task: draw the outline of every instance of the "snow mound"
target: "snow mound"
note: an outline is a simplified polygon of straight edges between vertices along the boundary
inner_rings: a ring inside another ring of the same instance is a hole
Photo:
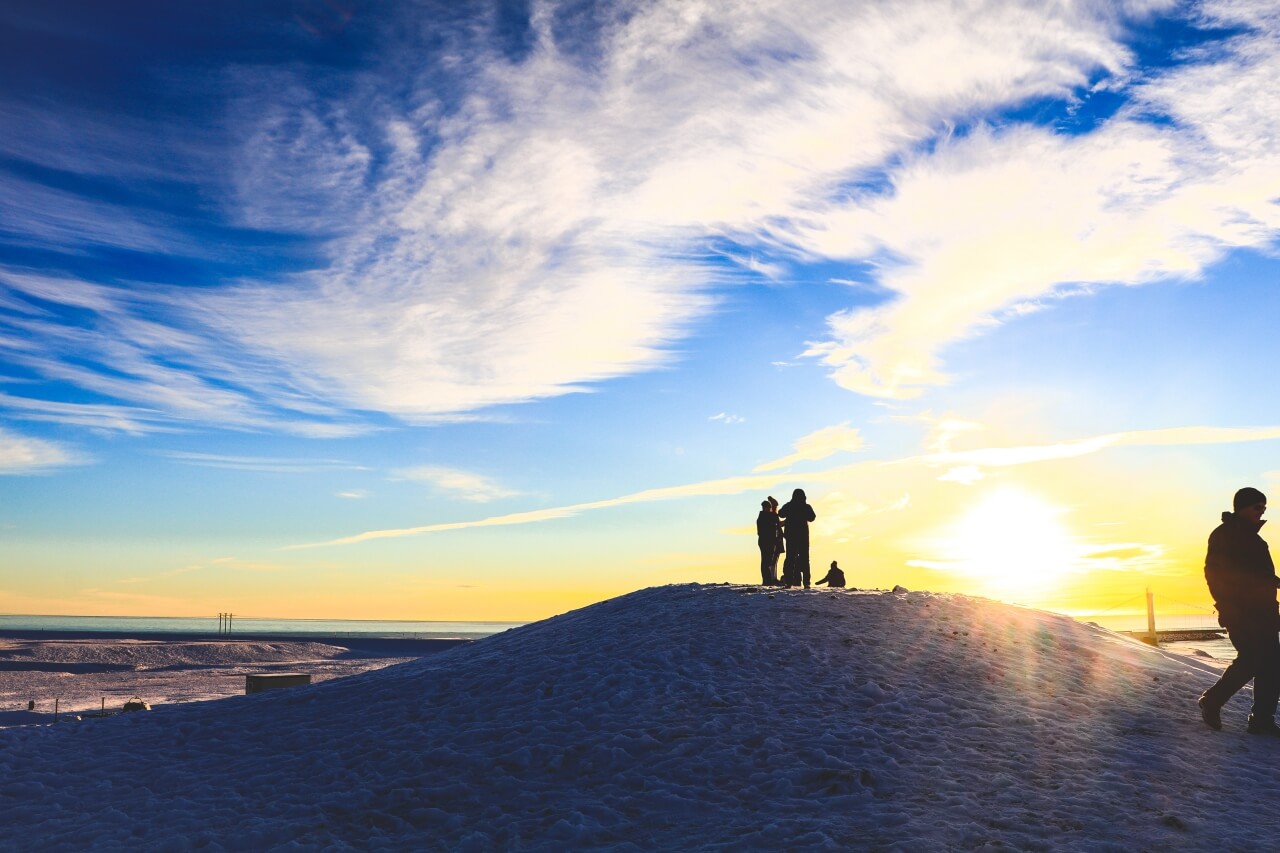
[[[1193,702],[1219,670],[1055,615],[960,596],[787,590],[693,584],[644,590],[409,663],[322,684],[90,722],[0,732],[0,847],[36,839],[51,849],[257,850],[730,849],[1265,849],[1278,837],[1280,740],[1245,735],[1246,696],[1227,707],[1227,732],[1212,732],[1200,722]]]
[[[198,667],[327,659],[346,654],[348,650],[342,647],[312,642],[196,641],[183,642],[124,640],[117,642],[91,640],[58,642],[31,642],[11,641],[0,649],[0,671],[9,663],[21,664],[30,662],[119,667],[128,666],[137,669],[154,669],[168,667]]]

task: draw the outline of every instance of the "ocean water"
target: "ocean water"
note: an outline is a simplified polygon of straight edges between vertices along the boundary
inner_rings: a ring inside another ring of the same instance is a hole
[[[478,622],[280,619],[232,617],[228,635],[268,635],[385,638],[408,639],[463,638],[476,639],[489,636],[526,623],[518,622]],[[86,632],[127,635],[145,633],[208,635],[219,633],[219,620],[216,616],[205,618],[179,617],[117,617],[0,615],[0,633],[13,631]]]

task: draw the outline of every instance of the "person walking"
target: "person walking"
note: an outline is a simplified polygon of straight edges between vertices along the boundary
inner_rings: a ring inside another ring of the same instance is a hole
[[[817,519],[813,507],[809,505],[804,490],[798,488],[793,491],[792,499],[777,511],[784,523],[787,554],[784,564],[784,582],[790,586],[803,585],[806,589],[810,587],[809,536],[808,523]]]
[[[1266,496],[1255,488],[1247,487],[1235,492],[1232,512],[1223,512],[1221,524],[1210,534],[1205,563],[1205,577],[1219,615],[1218,622],[1225,630],[1238,655],[1214,685],[1199,698],[1198,703],[1203,721],[1216,731],[1222,729],[1221,710],[1226,702],[1250,680],[1254,681],[1253,702],[1247,725],[1248,733],[1280,736],[1280,728],[1274,719],[1280,694],[1280,613],[1277,606],[1277,587],[1280,583],[1266,542],[1259,534],[1266,508]]]
[[[778,584],[777,565],[779,546],[782,536],[781,523],[774,506],[769,500],[763,500],[756,522],[758,543],[761,561],[760,565],[762,585],[773,586]]]

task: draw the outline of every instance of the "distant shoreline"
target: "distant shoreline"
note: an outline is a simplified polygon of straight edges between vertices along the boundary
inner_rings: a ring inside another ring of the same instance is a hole
[[[383,637],[360,634],[308,634],[300,632],[276,633],[204,633],[135,631],[129,632],[66,630],[0,630],[0,640],[45,641],[111,641],[120,642],[132,640],[163,642],[291,642],[328,644],[382,654],[404,652],[413,656],[448,650],[455,646],[475,642],[475,638],[457,637]]]

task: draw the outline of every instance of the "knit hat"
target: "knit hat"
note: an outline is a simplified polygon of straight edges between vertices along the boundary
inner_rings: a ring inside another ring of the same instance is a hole
[[[1237,511],[1250,506],[1261,503],[1266,503],[1266,496],[1258,489],[1251,487],[1245,487],[1236,492],[1233,499],[1233,509]]]

